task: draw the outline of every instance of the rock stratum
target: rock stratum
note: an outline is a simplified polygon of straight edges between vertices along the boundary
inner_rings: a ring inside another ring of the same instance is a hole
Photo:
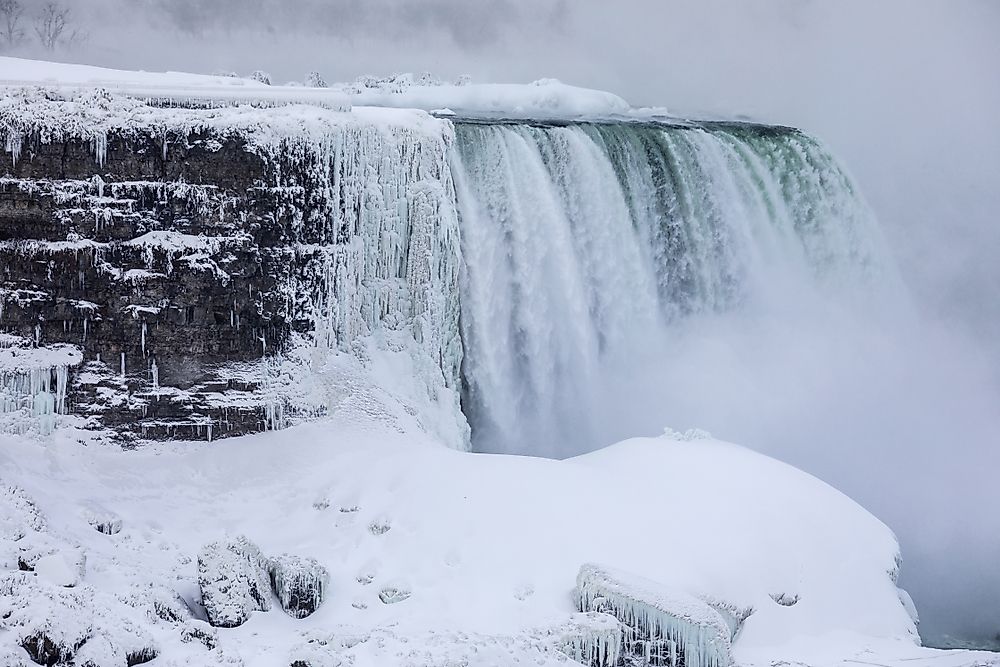
[[[276,354],[296,344],[347,351],[355,340],[385,325],[417,338],[437,365],[439,386],[457,384],[457,310],[430,300],[457,289],[457,266],[435,266],[436,261],[459,253],[437,251],[437,246],[457,242],[453,197],[446,162],[449,134],[432,119],[409,112],[345,113],[313,106],[178,108],[95,92],[71,97],[37,90],[7,95],[0,105],[0,133],[6,149],[0,157],[0,367],[3,414],[16,430],[46,428],[46,414],[69,413],[85,417],[92,428],[110,428],[121,437],[208,439],[281,427],[289,414],[322,413],[324,405],[291,403]]]

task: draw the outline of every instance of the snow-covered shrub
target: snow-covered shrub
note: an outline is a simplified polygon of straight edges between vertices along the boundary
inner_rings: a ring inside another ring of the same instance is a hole
[[[52,665],[69,662],[81,646],[89,639],[93,632],[91,616],[80,591],[63,589],[39,582],[31,573],[4,573],[0,581],[0,626],[12,633],[15,643],[23,648],[35,663]]]
[[[211,624],[218,627],[236,627],[245,622],[253,611],[267,611],[271,609],[270,592],[266,562],[258,547],[242,536],[233,540],[212,543],[203,547],[198,556],[198,577],[202,600]]]
[[[146,618],[154,622],[159,621],[170,623],[182,623],[195,616],[188,604],[177,592],[165,585],[151,582],[143,584],[136,584],[126,593],[119,596],[120,600],[131,607],[144,611]]]
[[[467,74],[462,75],[458,76],[453,85],[460,87],[470,85],[472,80],[471,76]]]
[[[261,70],[257,70],[250,74],[248,78],[254,81],[270,86],[271,84],[271,78],[269,74]]]
[[[287,555],[283,555],[272,559],[269,564],[270,577],[273,589],[286,613],[296,618],[304,618],[315,612],[325,599],[329,583],[329,573],[316,559]]]
[[[307,74],[305,81],[305,86],[316,88],[327,88],[328,84],[324,77],[318,71],[312,71]]]
[[[127,609],[112,596],[100,596],[88,586],[71,589],[54,586],[26,572],[5,573],[0,580],[0,628],[10,632],[16,644],[22,647],[36,664],[74,664],[84,667],[122,667],[140,664],[152,660],[159,653],[153,639],[127,615]]]
[[[187,643],[198,642],[202,644],[209,650],[215,649],[218,641],[218,631],[203,621],[195,619],[191,619],[182,626],[180,632],[181,641]]]
[[[648,663],[676,665],[681,658],[685,667],[727,667],[732,664],[730,627],[720,613],[703,601],[687,593],[672,590],[645,578],[591,564],[584,564],[577,577],[577,600],[580,610],[610,613],[624,625],[623,646],[626,654],[641,655]]]
[[[31,532],[44,531],[46,524],[44,517],[33,502],[21,488],[14,486],[0,485],[0,540],[17,541]]]

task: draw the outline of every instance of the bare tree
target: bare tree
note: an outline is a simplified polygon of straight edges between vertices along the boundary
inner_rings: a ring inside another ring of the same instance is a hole
[[[21,43],[25,36],[25,30],[21,25],[24,13],[24,9],[21,3],[17,0],[0,0],[0,42],[5,48],[12,49]]]
[[[62,6],[59,2],[51,1],[45,4],[35,20],[35,32],[40,42],[45,49],[52,51],[61,46],[68,46],[80,42],[85,41],[87,33],[72,27],[72,15],[70,9]]]

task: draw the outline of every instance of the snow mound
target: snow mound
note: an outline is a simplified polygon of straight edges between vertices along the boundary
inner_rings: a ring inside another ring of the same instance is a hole
[[[434,83],[407,75],[383,79],[363,78],[354,84],[339,84],[335,86],[351,99],[354,106],[369,106],[422,109],[444,116],[468,116],[501,115],[510,117],[539,118],[603,117],[628,114],[632,108],[625,100],[611,93],[568,85],[554,79],[542,79],[529,84],[470,84],[458,85]]]
[[[59,588],[8,562],[6,570],[61,603],[60,645],[73,649],[99,615],[122,616],[151,634],[164,664],[323,665],[340,663],[363,667],[415,664],[566,664],[571,660],[608,665],[630,657],[618,621],[599,614],[597,597],[636,607],[663,601],[666,613],[682,616],[674,591],[707,620],[690,612],[688,645],[710,626],[716,646],[726,644],[748,609],[754,609],[730,644],[735,664],[760,667],[783,661],[819,667],[844,667],[856,658],[893,667],[932,667],[895,659],[939,656],[921,647],[891,575],[897,568],[898,547],[891,531],[848,498],[807,474],[735,445],[711,439],[640,438],[565,461],[456,452],[405,420],[387,420],[354,411],[280,431],[212,443],[163,443],[128,452],[96,444],[81,448],[68,428],[43,441],[0,435],[0,470],[46,518],[46,532],[62,551],[80,545],[87,553],[87,572],[76,588]],[[307,554],[327,572],[330,595],[308,616],[296,619],[274,607],[265,554]],[[80,507],[91,502],[118,510],[124,519],[122,531],[111,540],[80,518]],[[581,616],[573,585],[583,563],[608,563],[584,579],[591,615]],[[213,629],[200,620],[199,591],[209,618],[238,626]],[[258,549],[245,540],[220,540],[219,531],[254,536]],[[0,632],[0,646],[14,642],[27,634]],[[799,596],[791,607],[774,602],[777,593]]]
[[[271,86],[258,79],[171,72],[162,73],[140,72],[110,69],[84,65],[56,63],[7,57],[0,57],[0,88],[15,88],[38,87],[66,92],[99,89],[135,98],[160,102],[212,105],[239,103],[276,104],[309,104],[342,111],[350,110],[350,100],[339,92],[322,88],[309,88],[298,86]]]
[[[676,665],[680,659],[686,667],[727,667],[732,663],[730,627],[717,611],[697,597],[681,591],[670,590],[647,579],[619,571],[587,563],[580,570],[577,580],[577,600],[580,610],[586,612],[594,611],[610,613],[622,623],[625,629],[624,648],[626,653],[641,656],[648,661],[651,656],[656,656],[657,663]]]

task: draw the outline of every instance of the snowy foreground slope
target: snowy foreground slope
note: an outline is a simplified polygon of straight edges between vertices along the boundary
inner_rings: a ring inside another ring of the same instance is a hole
[[[334,418],[282,431],[205,444],[161,443],[130,452],[95,444],[83,446],[64,428],[45,441],[0,436],[0,470],[6,488],[2,550],[6,577],[25,576],[39,592],[70,583],[98,609],[113,607],[116,627],[135,630],[158,654],[155,665],[288,665],[298,658],[310,665],[568,664],[559,639],[575,621],[574,583],[582,564],[593,561],[635,574],[680,594],[752,611],[732,645],[736,664],[866,664],[948,665],[987,664],[990,654],[930,651],[918,647],[915,629],[893,582],[898,549],[892,532],[849,499],[805,473],[742,448],[693,433],[627,441],[586,456],[564,461],[456,452],[427,439],[405,416],[386,422],[347,409]],[[203,619],[195,558],[205,544],[244,535],[267,555],[289,554],[316,559],[330,573],[325,601],[313,615],[296,620],[274,602],[236,629],[214,629],[185,615]],[[20,529],[64,556],[65,565],[17,575],[19,544],[9,538],[25,520],[20,497],[37,505],[35,525]],[[12,617],[31,626],[90,623],[61,608],[54,618],[30,618],[50,608],[41,603]],[[1,654],[16,665],[18,628],[8,619],[0,632]],[[166,615],[150,611],[152,602],[179,610]]]

